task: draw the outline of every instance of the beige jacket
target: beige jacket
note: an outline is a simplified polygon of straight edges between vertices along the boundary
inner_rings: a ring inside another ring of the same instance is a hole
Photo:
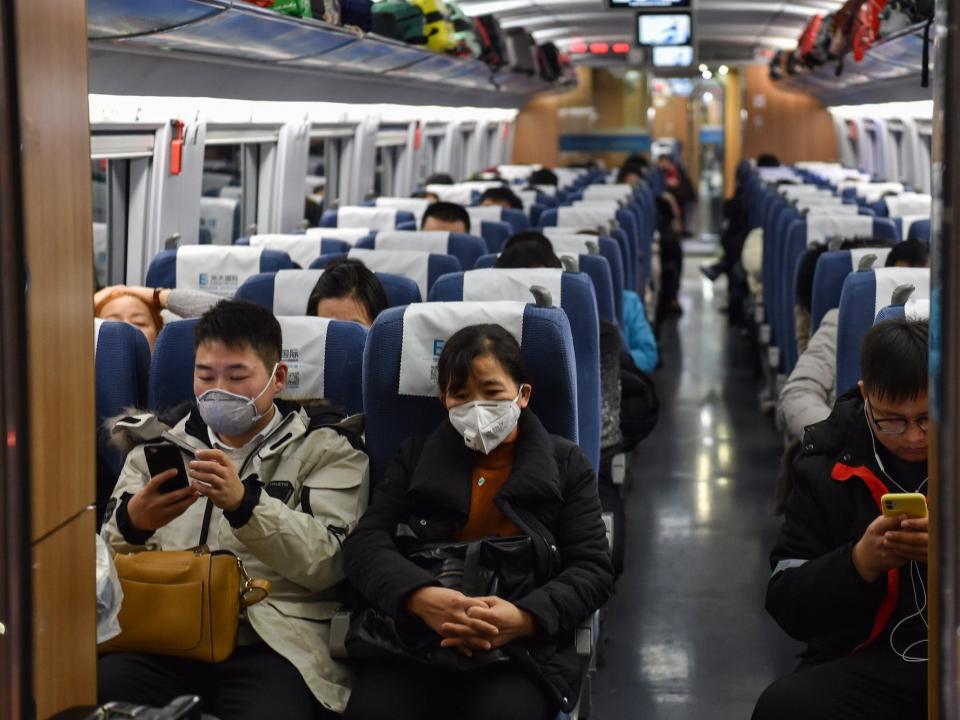
[[[281,423],[256,447],[240,472],[241,481],[257,476],[262,492],[248,519],[235,528],[221,510],[214,507],[207,544],[211,550],[226,549],[241,557],[251,577],[269,579],[273,587],[268,599],[247,609],[249,624],[262,640],[297,667],[316,698],[327,708],[341,713],[350,694],[348,669],[331,658],[328,650],[329,620],[340,606],[333,589],[344,577],[341,542],[356,525],[368,501],[368,457],[334,429],[323,427],[311,429],[308,413],[295,404],[279,402],[277,407],[284,413]],[[130,415],[116,423],[113,434],[131,448],[108,507],[101,535],[114,551],[181,550],[198,546],[206,501],[201,498],[177,519],[150,535],[132,533],[118,517],[118,508],[150,480],[142,444],[166,440],[186,449],[208,448],[207,429],[196,410],[170,429],[152,414]]]
[[[787,380],[781,392],[778,405],[778,419],[780,427],[786,430],[791,439],[801,439],[805,428],[829,417],[836,402],[836,354],[839,310],[833,309],[825,314],[817,331],[813,334],[805,351],[800,355],[797,363]]]

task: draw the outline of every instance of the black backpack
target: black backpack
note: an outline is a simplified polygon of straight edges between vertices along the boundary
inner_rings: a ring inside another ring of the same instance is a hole
[[[637,367],[628,353],[621,352],[620,378],[621,382],[621,405],[620,424],[623,437],[623,451],[628,452],[652,432],[658,422],[660,405],[654,384],[651,378]]]

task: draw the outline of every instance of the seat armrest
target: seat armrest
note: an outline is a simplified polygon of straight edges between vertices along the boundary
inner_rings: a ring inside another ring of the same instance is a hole
[[[329,650],[332,658],[339,659],[346,659],[348,655],[345,643],[352,618],[352,613],[345,610],[340,610],[331,618],[330,625]]]

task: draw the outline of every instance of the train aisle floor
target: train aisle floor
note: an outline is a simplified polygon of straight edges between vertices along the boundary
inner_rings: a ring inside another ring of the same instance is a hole
[[[663,365],[655,377],[662,406],[658,426],[632,457],[633,484],[625,502],[627,528],[625,568],[608,608],[604,667],[596,675],[593,688],[594,716],[597,720],[737,720],[749,718],[755,701],[767,684],[793,669],[800,646],[785,635],[764,610],[764,592],[769,573],[768,554],[780,524],[772,509],[781,446],[771,420],[758,412],[757,383],[749,369],[746,343],[729,326],[719,308],[726,302],[720,281],[714,298],[712,286],[698,276],[702,258],[687,258],[681,297],[684,316],[664,326],[661,342]]]

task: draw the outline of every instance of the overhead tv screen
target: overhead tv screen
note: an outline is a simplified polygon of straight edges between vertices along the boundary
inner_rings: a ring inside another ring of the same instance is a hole
[[[652,61],[654,66],[659,67],[687,67],[693,64],[693,50],[692,46],[656,46],[652,48]]]
[[[641,13],[637,14],[638,43],[642,45],[655,46],[679,46],[692,44],[692,22],[690,13]]]
[[[674,9],[689,8],[691,4],[690,0],[607,0],[609,7],[613,9],[619,8],[640,9]]]

